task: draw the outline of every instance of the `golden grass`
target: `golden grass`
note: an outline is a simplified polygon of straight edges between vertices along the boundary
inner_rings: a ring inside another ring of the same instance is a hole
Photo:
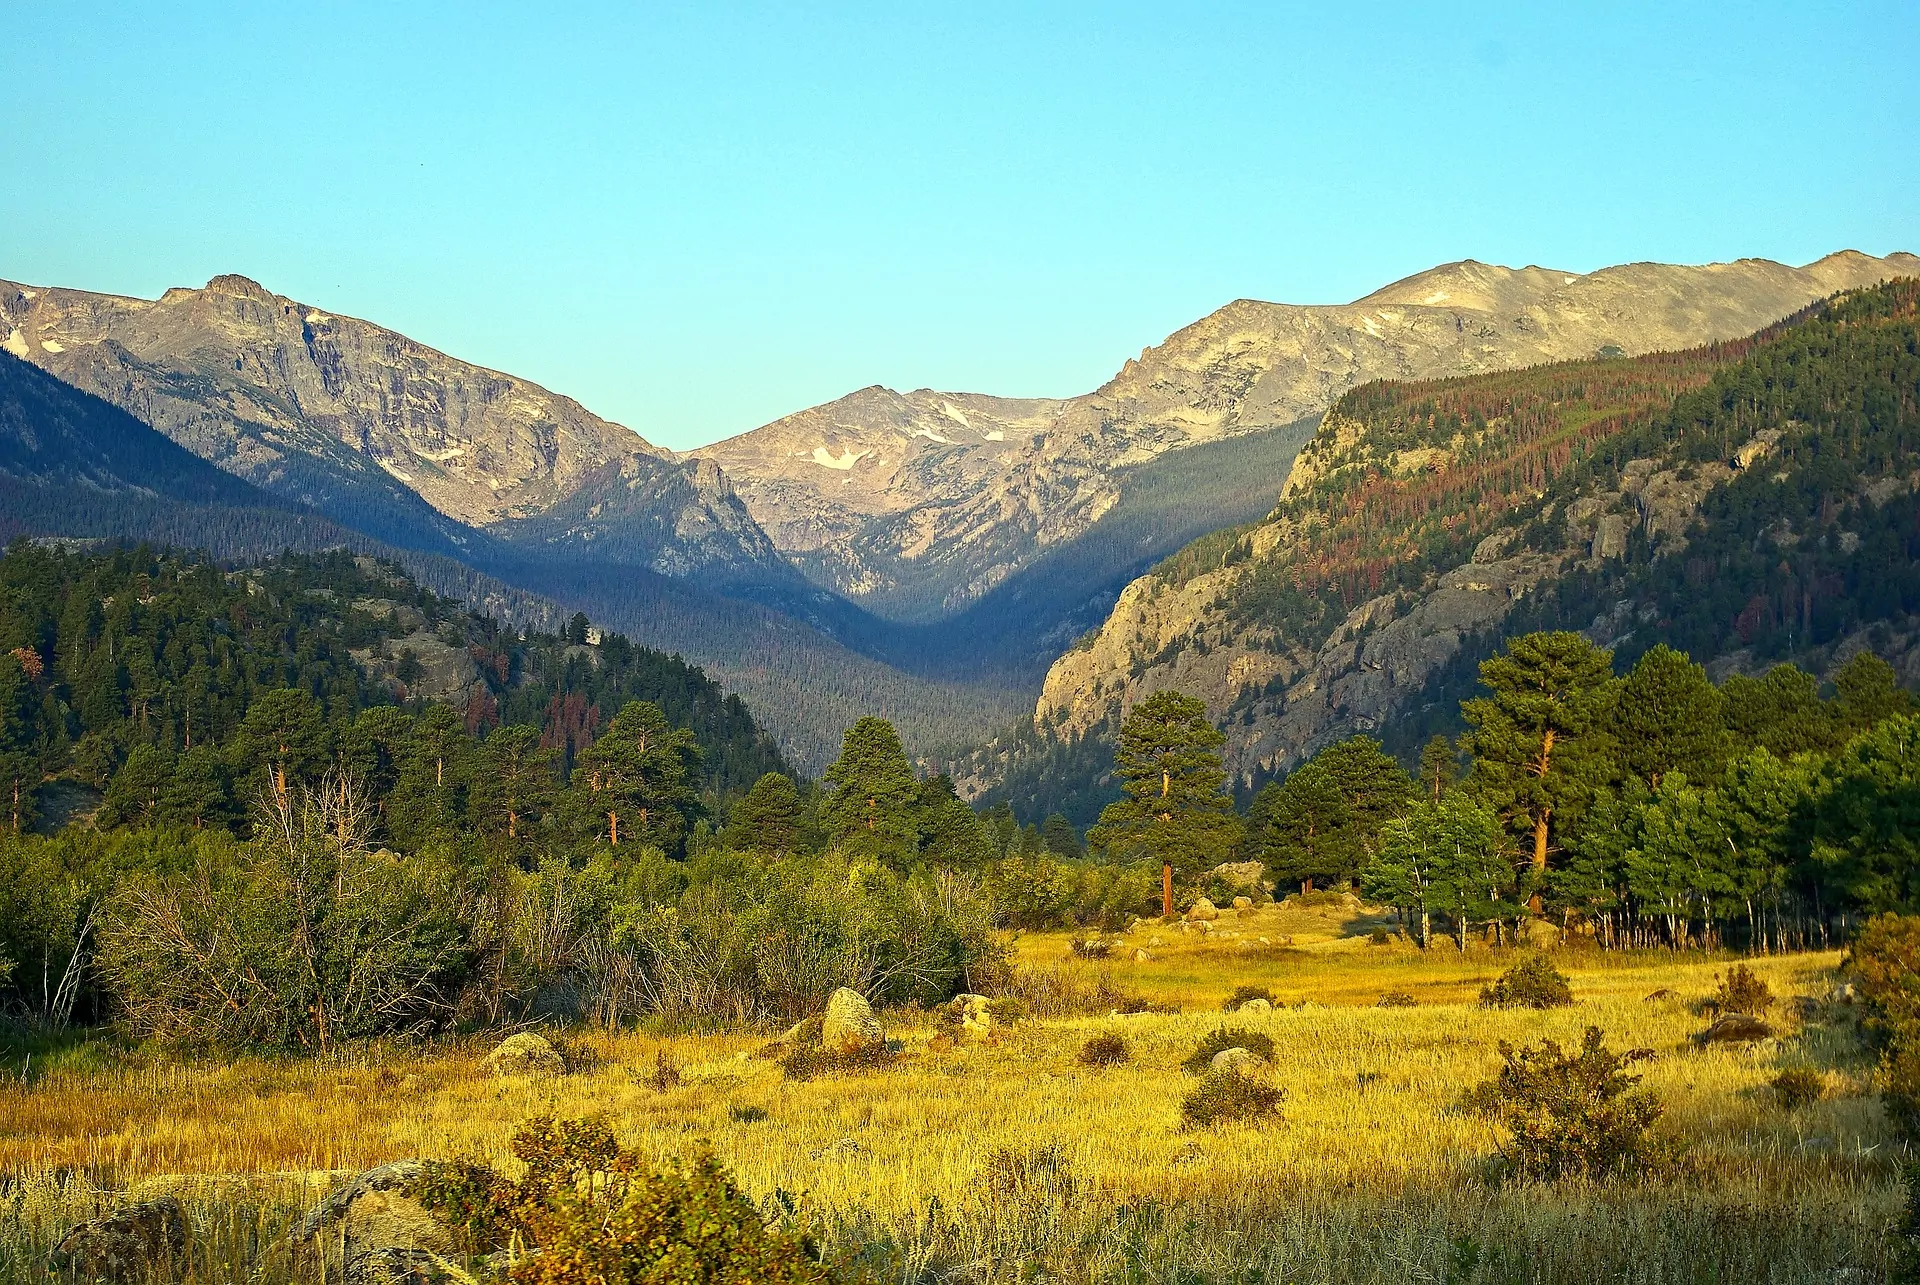
[[[1068,969],[1184,1006],[1180,1014],[1023,1021],[988,1046],[937,1047],[927,1019],[889,1019],[908,1051],[894,1070],[789,1083],[772,1064],[747,1056],[763,1036],[575,1035],[598,1063],[559,1079],[494,1080],[482,1069],[480,1047],[368,1058],[362,1063],[148,1063],[0,1087],[0,1171],[18,1176],[72,1173],[106,1189],[196,1189],[176,1175],[309,1174],[408,1156],[478,1155],[503,1164],[511,1131],[530,1116],[608,1113],[626,1143],[663,1161],[708,1142],[756,1197],[780,1191],[835,1244],[885,1243],[888,1276],[945,1271],[959,1279],[1015,1280],[1030,1266],[1064,1279],[1238,1279],[1255,1267],[1269,1280],[1444,1280],[1501,1280],[1506,1254],[1539,1280],[1829,1280],[1836,1264],[1878,1268],[1878,1233],[1898,1199],[1893,1147],[1871,1088],[1872,1064],[1846,1023],[1800,1026],[1785,997],[1826,992],[1836,953],[1755,960],[1778,996],[1782,1040],[1753,1048],[1698,1049],[1690,1038],[1707,1024],[1687,1003],[1710,994],[1719,964],[1651,955],[1560,954],[1578,1002],[1552,1012],[1484,1011],[1472,999],[1512,956],[1368,946],[1352,920],[1289,909],[1221,923],[1296,942],[1284,952],[1142,926],[1108,964],[1068,963],[1065,934],[1029,934],[1012,944],[1019,961]],[[1497,1068],[1497,1041],[1574,1040],[1589,1023],[1605,1028],[1613,1045],[1653,1048],[1645,1075],[1692,1160],[1678,1177],[1608,1188],[1497,1186],[1486,1179],[1499,1140],[1489,1123],[1454,1109],[1462,1092]],[[1276,1043],[1275,1079],[1289,1091],[1283,1125],[1192,1134],[1179,1128],[1180,1061],[1222,1020],[1267,1033]],[[1076,1195],[988,1196],[981,1178],[997,1151],[1063,1145],[1079,1185]],[[1787,1064],[1823,1068],[1829,1097],[1791,1114],[1764,1087]],[[1132,1062],[1100,1070],[1075,1062],[1082,1041],[1106,1030],[1125,1034]],[[1219,1003],[1238,984],[1266,985],[1287,1008],[1223,1019]],[[685,1084],[662,1093],[646,1083],[660,1050],[680,1066]],[[1390,989],[1414,995],[1415,1008],[1372,1007]],[[1151,962],[1132,962],[1133,943],[1158,935]],[[732,1108],[762,1107],[765,1121],[735,1122]],[[1664,987],[1680,999],[1648,1003],[1642,997]]]

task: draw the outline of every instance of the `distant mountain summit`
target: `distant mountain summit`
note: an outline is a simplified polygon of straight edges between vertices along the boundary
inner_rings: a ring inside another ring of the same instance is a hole
[[[474,529],[542,546],[597,541],[621,549],[622,559],[673,575],[714,567],[761,577],[786,573],[785,564],[729,489],[636,434],[535,383],[448,356],[396,332],[277,295],[244,276],[222,275],[200,289],[172,288],[156,301],[0,281],[0,348],[122,408],[226,471],[397,544],[453,552],[471,547]],[[590,505],[567,505],[587,487],[597,496]]]
[[[1109,383],[1085,396],[1059,400],[1007,400],[970,394],[868,388],[695,452],[722,465],[772,541],[813,579],[882,614],[909,619],[938,618],[978,598],[1049,549],[1079,536],[1116,503],[1121,472],[1179,447],[1286,426],[1319,414],[1351,388],[1378,378],[1417,379],[1477,373],[1613,353],[1631,356],[1742,336],[1825,295],[1920,271],[1920,259],[1905,253],[1878,259],[1848,250],[1799,268],[1759,259],[1701,266],[1630,264],[1585,274],[1464,261],[1435,267],[1345,305],[1290,305],[1243,299],[1229,304],[1127,362]]]

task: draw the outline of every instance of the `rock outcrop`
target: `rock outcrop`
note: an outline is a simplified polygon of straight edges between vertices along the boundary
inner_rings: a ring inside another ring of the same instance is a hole
[[[485,1058],[485,1064],[495,1076],[547,1076],[564,1074],[567,1069],[565,1060],[549,1041],[537,1034],[523,1031],[507,1037]]]
[[[190,1231],[184,1211],[177,1198],[166,1196],[125,1206],[110,1214],[75,1226],[59,1240],[50,1255],[50,1265],[57,1274],[90,1280],[135,1281],[162,1279],[185,1266]]]
[[[822,1018],[821,1045],[827,1052],[834,1054],[860,1054],[884,1047],[885,1041],[884,1032],[868,1001],[856,991],[843,987],[834,991],[829,998]]]
[[[342,1184],[317,1205],[288,1233],[288,1242],[299,1252],[315,1257],[329,1279],[354,1278],[371,1285],[388,1280],[381,1273],[411,1269],[430,1281],[439,1265],[456,1252],[453,1233],[448,1224],[407,1192],[425,1175],[427,1166],[419,1160],[402,1160],[370,1169]]]
[[[722,465],[773,542],[816,580],[888,614],[928,615],[963,606],[1050,548],[1083,532],[1116,501],[1118,472],[1184,446],[1291,424],[1324,411],[1349,389],[1377,378],[1416,379],[1498,370],[1617,352],[1632,355],[1742,336],[1832,292],[1920,271],[1920,258],[1839,253],[1800,268],[1758,259],[1700,266],[1630,264],[1586,274],[1461,262],[1419,273],[1350,304],[1305,306],[1238,300],[1143,351],[1100,390],[1065,400],[1012,400],[969,394],[868,388],[697,451]]]

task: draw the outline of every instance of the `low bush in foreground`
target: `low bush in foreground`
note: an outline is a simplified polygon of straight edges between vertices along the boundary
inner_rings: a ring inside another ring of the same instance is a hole
[[[1232,1071],[1209,1071],[1202,1078],[1200,1084],[1182,1100],[1182,1121],[1187,1128],[1209,1128],[1232,1123],[1262,1123],[1277,1120],[1280,1106],[1286,1095],[1284,1089]]]
[[[552,1121],[541,1117],[515,1133],[511,1149],[527,1168],[523,1179],[512,1183],[487,1166],[468,1162],[431,1164],[407,1193],[452,1225],[463,1251],[475,1259],[513,1245],[520,1253],[509,1277],[514,1285],[690,1285],[700,1282],[734,1281],[790,1285],[823,1285],[836,1279],[805,1235],[769,1226],[761,1211],[736,1188],[724,1167],[709,1152],[698,1153],[689,1164],[646,1173],[635,1155],[620,1146],[602,1119]]]
[[[1131,1054],[1127,1041],[1120,1034],[1108,1033],[1089,1038],[1082,1046],[1077,1056],[1080,1065],[1102,1067],[1123,1064],[1131,1060]]]
[[[1241,1048],[1264,1061],[1271,1061],[1274,1050],[1273,1040],[1262,1033],[1233,1028],[1221,1027],[1208,1034],[1194,1052],[1181,1065],[1188,1074],[1202,1074],[1207,1072],[1215,1056],[1226,1049]]]
[[[1468,1094],[1470,1101],[1491,1106],[1495,1118],[1512,1135],[1502,1154],[1513,1171],[1523,1178],[1546,1180],[1573,1177],[1603,1179],[1644,1167],[1654,1156],[1648,1133],[1663,1110],[1653,1095],[1637,1088],[1640,1078],[1625,1068],[1654,1056],[1645,1048],[1616,1053],[1606,1047],[1601,1029],[1588,1026],[1579,1049],[1569,1053],[1551,1038],[1520,1050],[1503,1040],[1498,1047],[1505,1065],[1492,1083]]]
[[[1545,956],[1536,954],[1529,956],[1510,968],[1480,993],[1480,1004],[1485,1007],[1521,1007],[1539,1009],[1571,1005],[1573,999],[1568,979],[1556,969]]]

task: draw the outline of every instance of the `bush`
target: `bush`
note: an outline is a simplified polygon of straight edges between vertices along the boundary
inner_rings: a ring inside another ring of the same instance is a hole
[[[429,1162],[406,1192],[448,1223],[463,1254],[478,1258],[515,1244],[521,1253],[512,1277],[516,1285],[687,1285],[716,1280],[748,1280],[776,1285],[827,1285],[837,1274],[820,1263],[812,1242],[796,1232],[772,1227],[711,1154],[702,1152],[687,1166],[643,1174],[637,1157],[619,1146],[605,1120],[538,1118],[513,1135],[512,1150],[527,1172],[514,1184],[484,1164]],[[754,1108],[741,1108],[735,1118],[747,1118]]]
[[[1204,1074],[1208,1072],[1213,1058],[1219,1053],[1230,1048],[1241,1048],[1264,1060],[1272,1060],[1274,1046],[1272,1039],[1261,1033],[1222,1027],[1210,1033],[1181,1065],[1188,1074]]]
[[[1717,978],[1718,983],[1713,1001],[1719,1011],[1758,1017],[1773,1005],[1774,999],[1768,984],[1744,964],[1737,964],[1731,968],[1724,979]]]
[[[1223,1007],[1225,1012],[1234,1012],[1248,1002],[1257,999],[1266,1001],[1270,1005],[1275,1004],[1275,999],[1269,988],[1245,985],[1241,985],[1236,988]]]
[[[1384,993],[1377,1002],[1376,1007],[1385,1008],[1396,1008],[1413,1007],[1417,1005],[1415,998],[1409,993],[1396,991]]]
[[[1651,1094],[1636,1088],[1641,1077],[1626,1072],[1630,1064],[1653,1057],[1644,1048],[1617,1054],[1606,1048],[1600,1028],[1587,1027],[1579,1050],[1565,1053],[1555,1040],[1545,1039],[1539,1045],[1518,1050],[1503,1040],[1498,1047],[1505,1066],[1492,1083],[1468,1096],[1494,1103],[1495,1118],[1512,1134],[1503,1154],[1514,1172],[1524,1178],[1546,1180],[1573,1177],[1601,1179],[1642,1167],[1653,1158],[1648,1132],[1663,1110]]]
[[[1797,1110],[1820,1100],[1825,1094],[1824,1078],[1817,1072],[1806,1068],[1792,1068],[1779,1072],[1769,1084],[1783,1107],[1790,1111]]]
[[[1087,1066],[1104,1067],[1127,1063],[1131,1058],[1130,1048],[1125,1038],[1118,1034],[1110,1033],[1089,1038],[1082,1046],[1077,1056],[1078,1063]]]
[[[1573,998],[1568,980],[1544,956],[1535,954],[1517,963],[1481,992],[1480,1002],[1483,1007],[1521,1007],[1539,1009],[1571,1005]]]
[[[1109,938],[1095,937],[1075,937],[1070,944],[1071,951],[1078,958],[1089,960],[1104,960],[1111,955],[1114,944]]]
[[[755,1105],[730,1105],[729,1110],[729,1119],[736,1123],[756,1123],[765,1121],[768,1117],[768,1113],[765,1108]]]
[[[1885,914],[1870,919],[1853,943],[1844,964],[1868,1013],[1867,1025],[1884,1040],[1907,1042],[1920,1036],[1920,917]]]
[[[1369,936],[1369,946],[1385,946],[1391,944],[1392,938],[1386,927],[1374,927]]]
[[[1886,1114],[1897,1136],[1909,1142],[1920,1141],[1920,1049],[1910,1044],[1902,1044],[1890,1051],[1884,1060],[1881,1071],[1882,1087],[1881,1095]]]
[[[617,1202],[562,1201],[537,1223],[539,1254],[523,1259],[514,1274],[515,1285],[641,1285],[690,1285],[710,1281],[752,1281],[759,1285],[812,1285],[833,1280],[833,1274],[819,1262],[814,1247],[802,1234],[769,1228],[758,1207],[736,1188],[724,1167],[711,1153],[701,1153],[686,1167],[658,1172],[627,1185]]]
[[[820,1045],[794,1047],[777,1061],[788,1079],[799,1081],[810,1079],[822,1074],[871,1072],[886,1069],[897,1059],[898,1053],[888,1044],[884,1042],[863,1049],[843,1051],[827,1049]]]
[[[1247,1076],[1228,1071],[1208,1072],[1203,1076],[1199,1085],[1182,1100],[1182,1123],[1189,1128],[1206,1128],[1228,1123],[1262,1123],[1277,1118],[1280,1106],[1286,1096],[1284,1090]]]

